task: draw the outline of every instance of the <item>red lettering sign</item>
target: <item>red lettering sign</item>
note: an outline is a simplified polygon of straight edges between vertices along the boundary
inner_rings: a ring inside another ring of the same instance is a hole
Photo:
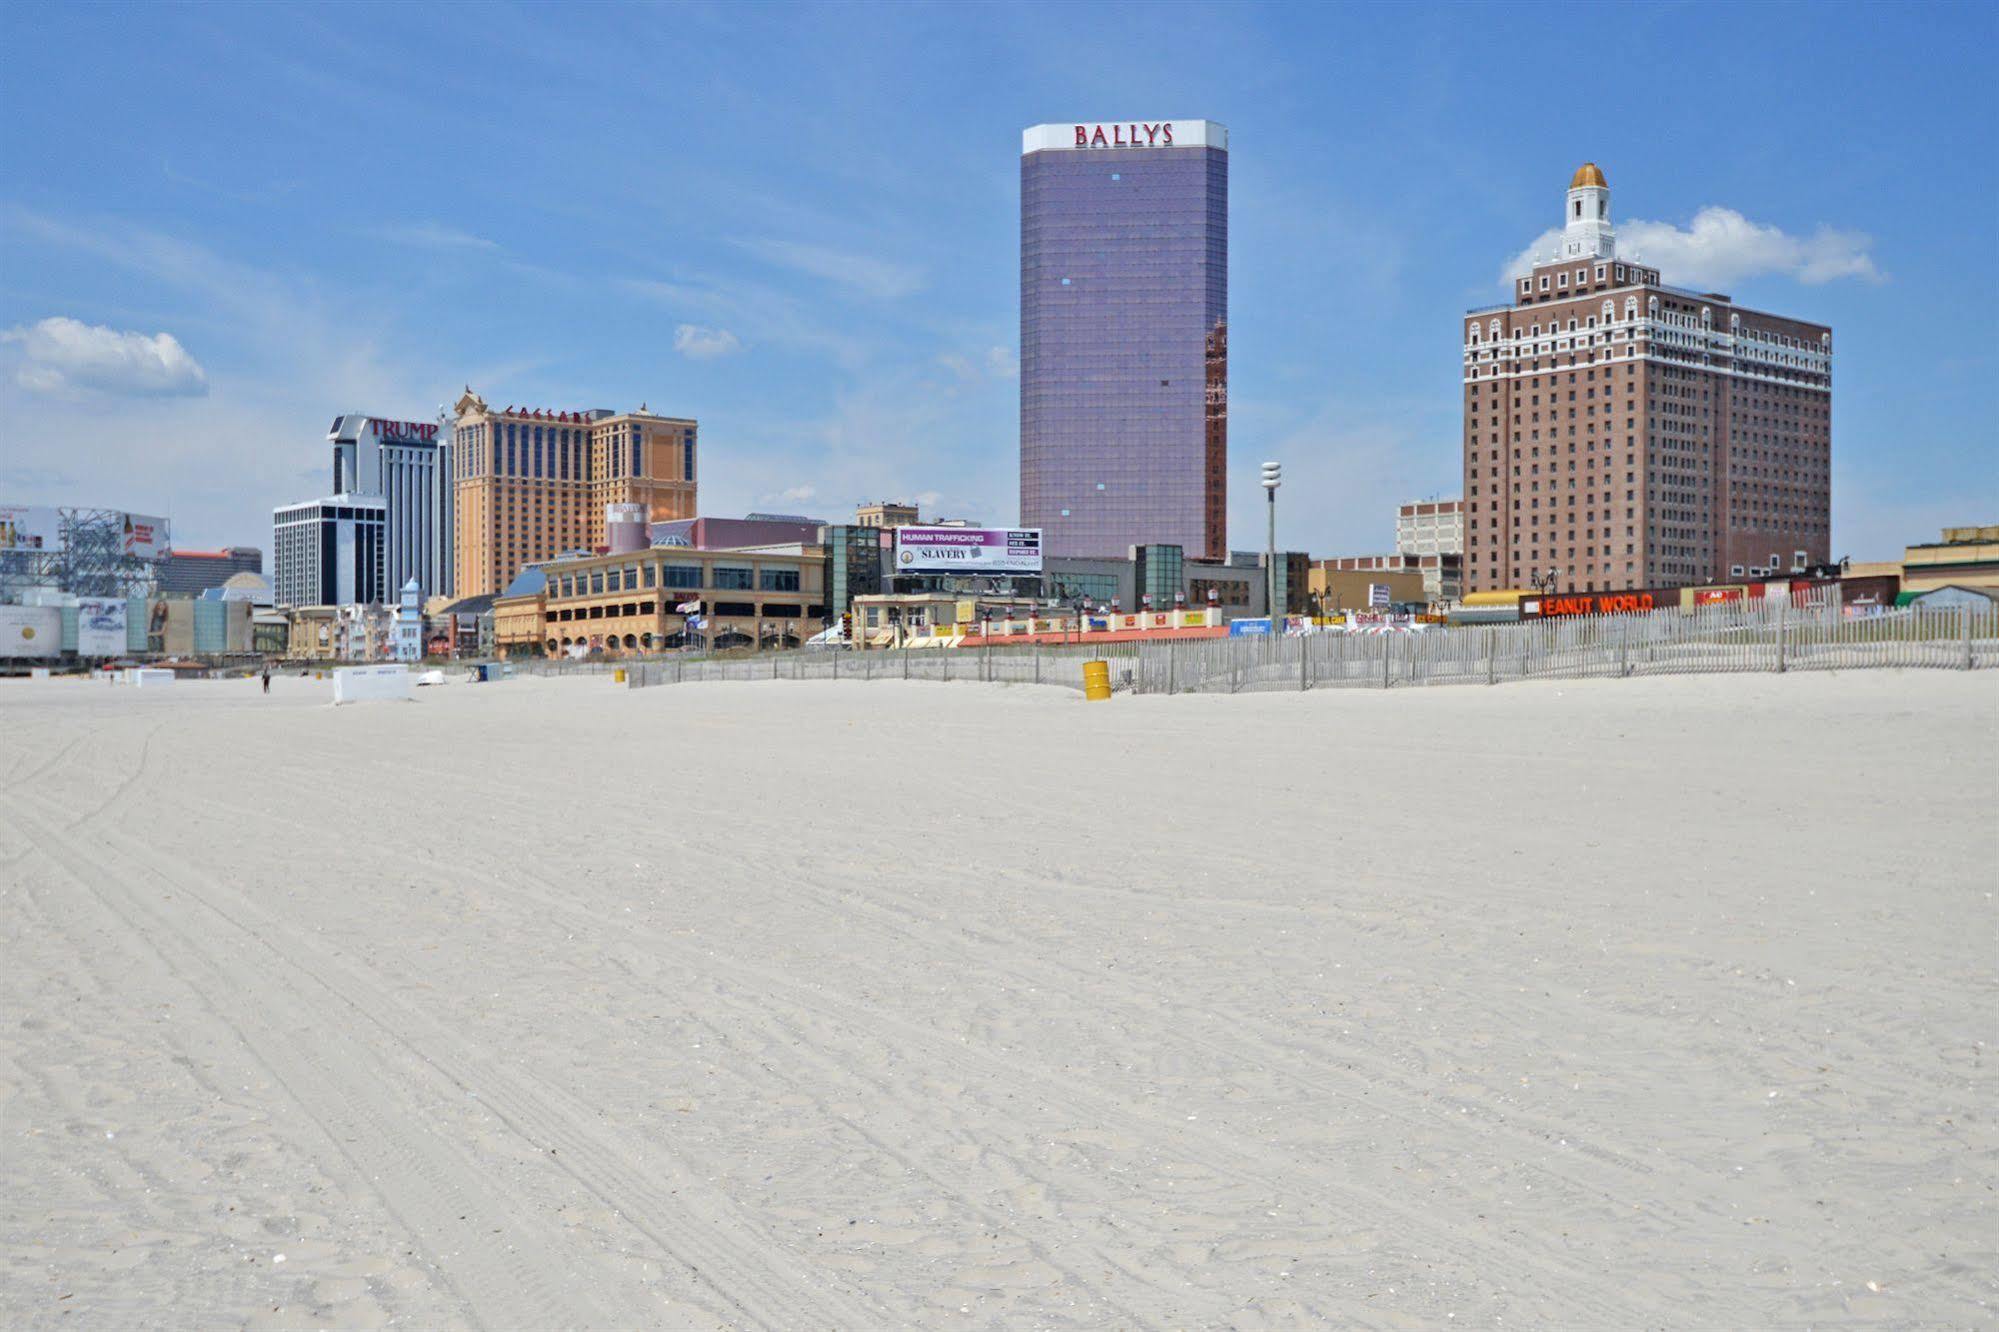
[[[1173,126],[1169,121],[1155,124],[1143,124],[1131,123],[1110,125],[1108,135],[1104,125],[1074,125],[1074,147],[1100,147],[1133,148],[1141,146],[1173,146]],[[1141,130],[1144,136],[1141,142]]]

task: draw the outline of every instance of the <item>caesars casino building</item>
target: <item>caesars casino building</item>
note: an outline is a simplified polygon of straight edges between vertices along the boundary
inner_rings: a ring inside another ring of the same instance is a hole
[[[1020,521],[1043,530],[1046,554],[1069,557],[1121,557],[1134,545],[1177,544],[1193,559],[1226,557],[1226,485],[1228,137],[1225,126],[1201,119],[1043,124],[1024,131],[1021,165]]]

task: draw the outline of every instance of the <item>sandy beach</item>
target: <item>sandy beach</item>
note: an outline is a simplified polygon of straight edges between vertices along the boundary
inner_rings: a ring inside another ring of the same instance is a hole
[[[1989,1326],[1999,1314],[1998,1032],[1999,673],[1877,672],[1112,700],[1035,687],[794,681],[622,690],[601,677],[433,687],[412,703],[331,707],[325,682],[190,682],[150,691],[74,682],[0,683],[0,1322],[12,1327],[1442,1327]]]

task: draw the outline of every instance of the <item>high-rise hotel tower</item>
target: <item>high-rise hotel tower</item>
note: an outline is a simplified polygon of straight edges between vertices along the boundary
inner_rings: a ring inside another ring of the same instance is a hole
[[[1024,131],[1021,165],[1020,521],[1044,529],[1043,551],[1056,556],[1123,556],[1132,545],[1178,544],[1190,558],[1226,556],[1228,143],[1226,127],[1200,119],[1042,124]]]
[[[1739,307],[1726,295],[1663,286],[1659,270],[1618,255],[1606,179],[1595,163],[1585,163],[1569,182],[1558,249],[1517,280],[1511,304],[1468,312],[1463,326],[1465,575],[1467,591],[1532,586],[1582,591],[1677,586],[1802,568],[1828,559],[1832,339],[1829,327]]]
[[[564,552],[606,545],[606,505],[641,505],[652,522],[695,517],[697,423],[691,419],[663,417],[644,410],[618,414],[605,409],[554,410],[507,407],[496,411],[468,388],[456,405],[453,449],[456,591],[462,597],[501,593],[524,565],[546,561]]]

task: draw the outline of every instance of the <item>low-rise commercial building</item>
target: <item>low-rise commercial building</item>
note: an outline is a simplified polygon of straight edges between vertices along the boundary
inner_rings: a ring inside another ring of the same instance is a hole
[[[720,650],[747,648],[759,650],[796,647],[828,625],[825,547],[800,544],[724,550],[656,546],[644,552],[553,560],[529,571],[494,602],[495,646],[507,655],[578,655],[591,652],[640,653],[692,646]]]
[[[1347,610],[1381,609],[1381,596],[1374,588],[1384,588],[1390,606],[1429,604],[1429,590],[1423,586],[1423,570],[1399,563],[1403,556],[1350,556],[1344,560],[1319,560],[1307,575],[1307,599],[1311,604],[1311,614],[1326,616]],[[1412,565],[1419,556],[1406,556]]]
[[[1913,545],[1906,548],[1901,570],[1903,594],[1918,594],[1947,586],[1972,588],[1999,587],[1999,525],[1944,528],[1939,542]]]
[[[1313,562],[1307,575],[1313,614],[1326,614],[1368,606],[1372,585],[1386,584],[1395,603],[1453,604],[1462,593],[1460,558],[1456,556],[1397,553],[1393,554],[1335,557]]]
[[[917,505],[885,500],[857,506],[855,523],[860,526],[887,529],[918,524],[919,512]]]
[[[170,550],[160,562],[156,576],[156,589],[161,596],[196,596],[210,588],[221,586],[234,575],[245,572],[261,575],[263,570],[263,551],[253,547],[230,547],[219,550]]]

